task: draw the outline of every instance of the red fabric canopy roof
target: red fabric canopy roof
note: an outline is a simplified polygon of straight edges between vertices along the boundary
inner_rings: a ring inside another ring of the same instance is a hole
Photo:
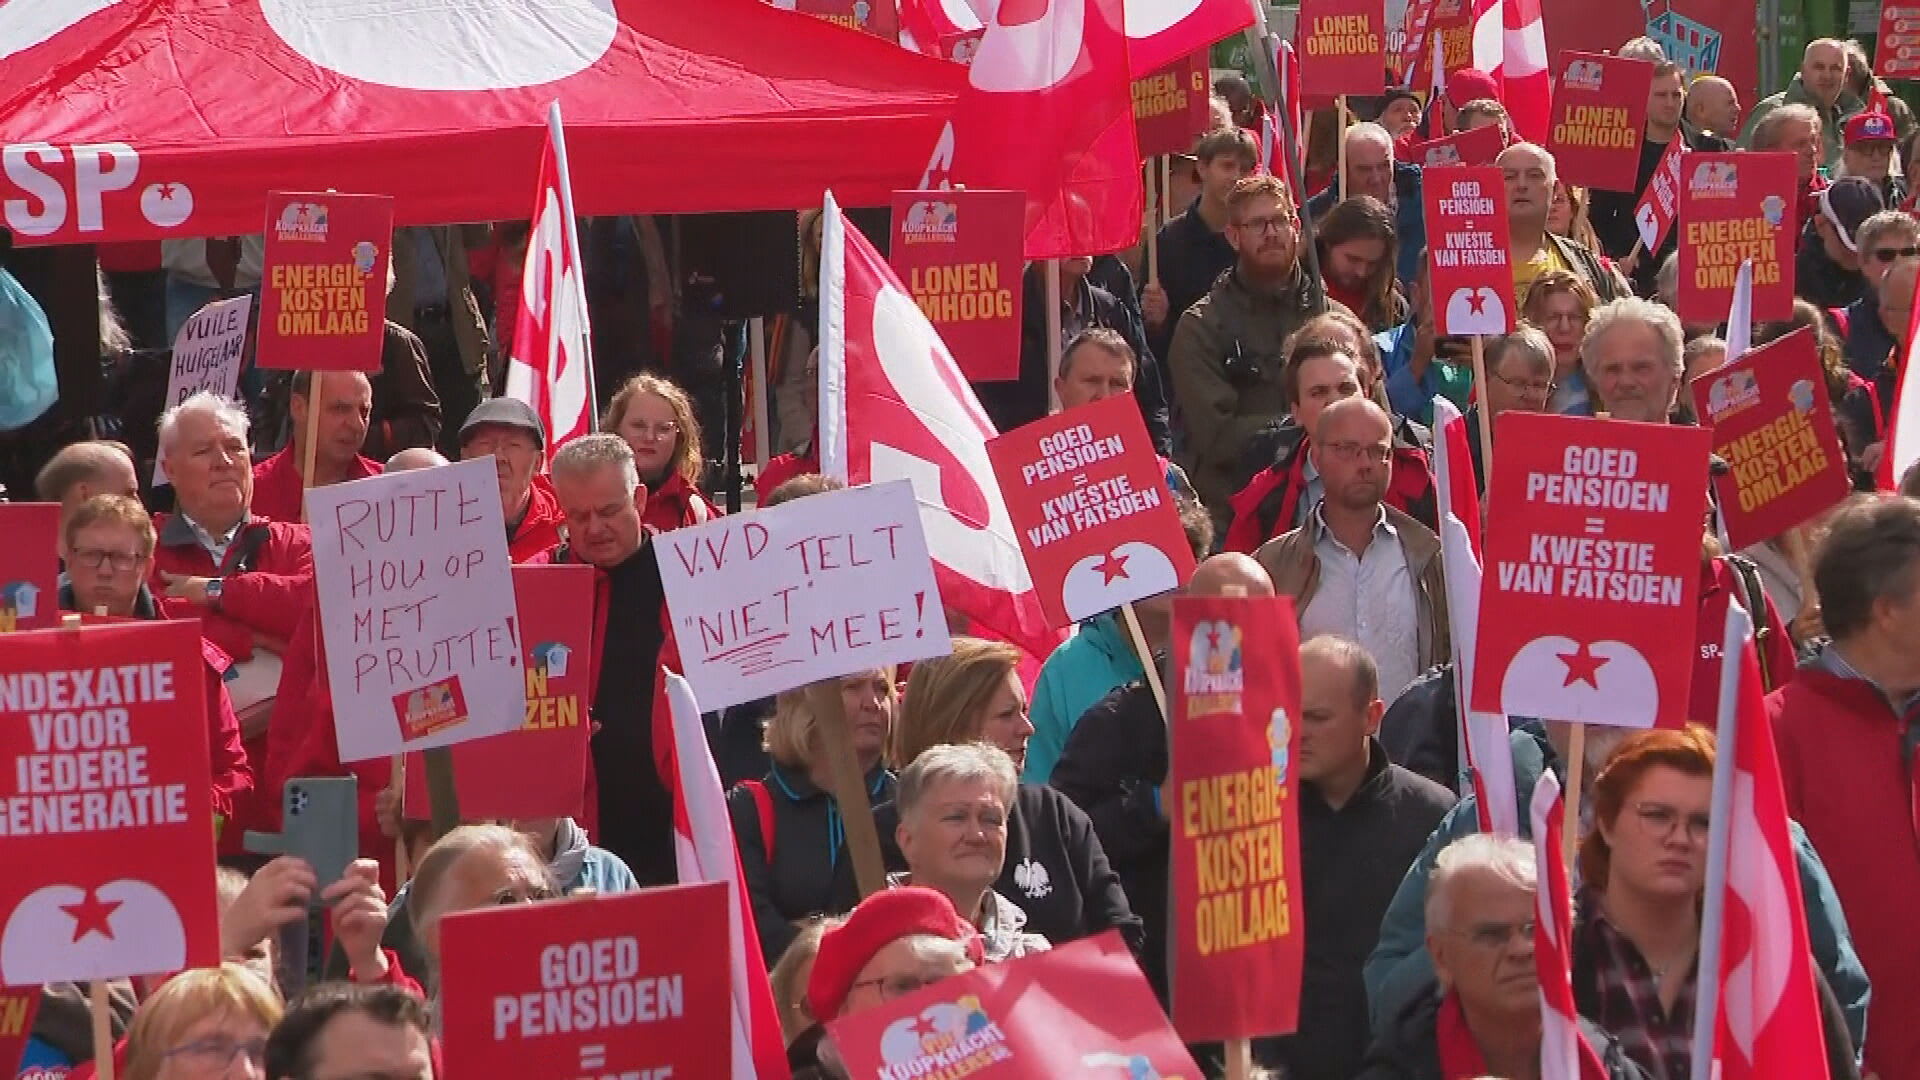
[[[530,213],[548,103],[561,101],[578,213],[693,213],[816,206],[829,185],[844,203],[877,205],[916,182],[966,80],[964,69],[819,20],[747,0],[16,0],[0,10],[0,213],[19,243],[92,242],[256,232],[263,227],[266,191],[327,189],[394,195],[400,223],[447,223],[526,217]]]

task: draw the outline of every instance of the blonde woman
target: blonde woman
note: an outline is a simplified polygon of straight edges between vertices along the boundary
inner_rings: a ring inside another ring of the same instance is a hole
[[[698,488],[704,471],[700,428],[688,394],[673,382],[649,373],[631,376],[612,397],[600,429],[620,436],[632,449],[640,478],[647,492],[642,523],[662,532],[707,521],[721,513]]]
[[[766,964],[775,965],[800,931],[797,925],[813,915],[846,913],[860,900],[841,810],[832,792],[829,768],[809,686],[778,694],[763,739],[771,764],[764,778],[742,781],[728,794],[729,811]],[[894,797],[895,779],[882,757],[896,712],[897,696],[891,672],[877,668],[834,680],[872,806],[888,803]]]
[[[283,1007],[276,991],[249,968],[231,961],[218,967],[190,970],[170,979],[142,1004],[135,1014],[127,1035],[125,1080],[221,1080],[233,1076],[264,1076],[267,1036],[282,1015]],[[246,1065],[236,1072],[235,1063],[244,1058]]]
[[[1118,927],[1136,952],[1141,948],[1141,927],[1085,813],[1052,787],[1020,784],[1008,809],[1005,862],[993,889],[1020,906],[1028,916],[1026,930],[1059,944]],[[1018,772],[1034,729],[1029,720],[1027,691],[1019,675],[1020,650],[1004,643],[959,636],[950,655],[915,664],[895,726],[889,757],[896,767],[904,767],[934,745],[985,742],[1006,752]],[[897,810],[891,807],[879,823],[883,847],[896,841]],[[888,852],[890,869],[908,869],[896,846]]]

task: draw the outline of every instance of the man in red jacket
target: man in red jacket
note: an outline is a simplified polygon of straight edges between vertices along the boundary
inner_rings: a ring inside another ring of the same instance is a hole
[[[547,436],[539,417],[529,405],[516,399],[503,397],[487,400],[471,412],[458,433],[463,461],[490,455],[494,457],[511,561],[521,563],[559,543],[564,516],[546,478],[538,475]]]
[[[360,454],[368,436],[373,397],[369,378],[360,372],[334,372],[321,375],[313,483],[305,486],[302,479],[314,373],[302,371],[293,376],[289,402],[292,436],[286,447],[253,468],[254,492],[251,508],[254,513],[271,521],[304,522],[304,491],[307,486],[317,487],[379,475],[381,464]]]
[[[58,595],[62,610],[123,619],[157,619],[161,617],[145,581],[154,557],[156,535],[150,516],[136,499],[121,495],[98,495],[74,508],[63,525],[62,545],[67,567]],[[203,653],[206,660],[206,708],[208,723],[211,798],[214,815],[223,820],[233,815],[236,797],[254,787],[254,779],[242,741],[240,723],[233,710],[223,679],[231,660],[203,638]]]
[[[250,513],[253,490],[247,416],[238,406],[212,393],[201,393],[166,411],[159,426],[159,454],[175,489],[177,512],[157,518],[158,540],[148,584],[161,598],[163,615],[201,619],[204,636],[235,661],[239,671],[229,674],[229,690],[236,699],[250,757],[264,761],[266,725],[282,656],[310,599],[313,576],[310,536],[305,525],[267,521]],[[261,808],[279,799],[278,790],[257,790],[252,798],[240,800],[222,846],[235,852],[241,831],[262,826],[271,816]]]
[[[1825,863],[1847,915],[1854,943],[1872,984],[1864,1070],[1884,1080],[1920,1079],[1920,943],[1911,902],[1920,892],[1920,502],[1902,497],[1858,497],[1835,514],[1816,558],[1814,578],[1831,644],[1800,668],[1794,681],[1769,697],[1789,815],[1801,823]]]
[[[595,842],[625,860],[642,886],[675,883],[672,731],[663,707],[659,707],[659,666],[674,656],[656,547],[640,517],[647,498],[629,445],[617,435],[598,434],[578,437],[561,448],[552,462],[553,486],[566,515],[569,539],[540,561],[585,563],[596,568],[594,657],[591,671],[593,736],[588,811],[597,812]]]

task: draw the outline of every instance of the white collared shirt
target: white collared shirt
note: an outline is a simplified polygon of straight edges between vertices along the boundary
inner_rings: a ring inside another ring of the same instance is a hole
[[[1314,548],[1320,564],[1319,585],[1299,620],[1302,640],[1330,632],[1359,642],[1374,659],[1378,668],[1380,698],[1389,703],[1419,675],[1418,615],[1414,587],[1405,553],[1396,529],[1388,521],[1383,507],[1364,552],[1355,555],[1327,529],[1320,502],[1312,510],[1320,532]]]

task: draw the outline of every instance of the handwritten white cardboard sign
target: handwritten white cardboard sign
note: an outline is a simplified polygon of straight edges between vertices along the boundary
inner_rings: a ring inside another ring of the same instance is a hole
[[[703,708],[714,709],[762,698],[790,688],[859,671],[950,653],[952,647],[910,482],[903,480],[804,497],[778,507],[667,532],[654,540],[684,672]]]
[[[321,620],[341,760],[351,762],[456,743],[518,729],[525,720],[525,687],[515,630],[517,612],[493,459],[484,457],[446,466],[396,473],[313,489],[307,495]]]
[[[207,391],[233,400],[242,363],[252,301],[251,293],[238,296],[206,305],[184,322],[174,342],[170,357],[169,378],[163,409],[178,405],[196,393]],[[168,483],[161,463],[156,456],[153,478],[155,487]]]

